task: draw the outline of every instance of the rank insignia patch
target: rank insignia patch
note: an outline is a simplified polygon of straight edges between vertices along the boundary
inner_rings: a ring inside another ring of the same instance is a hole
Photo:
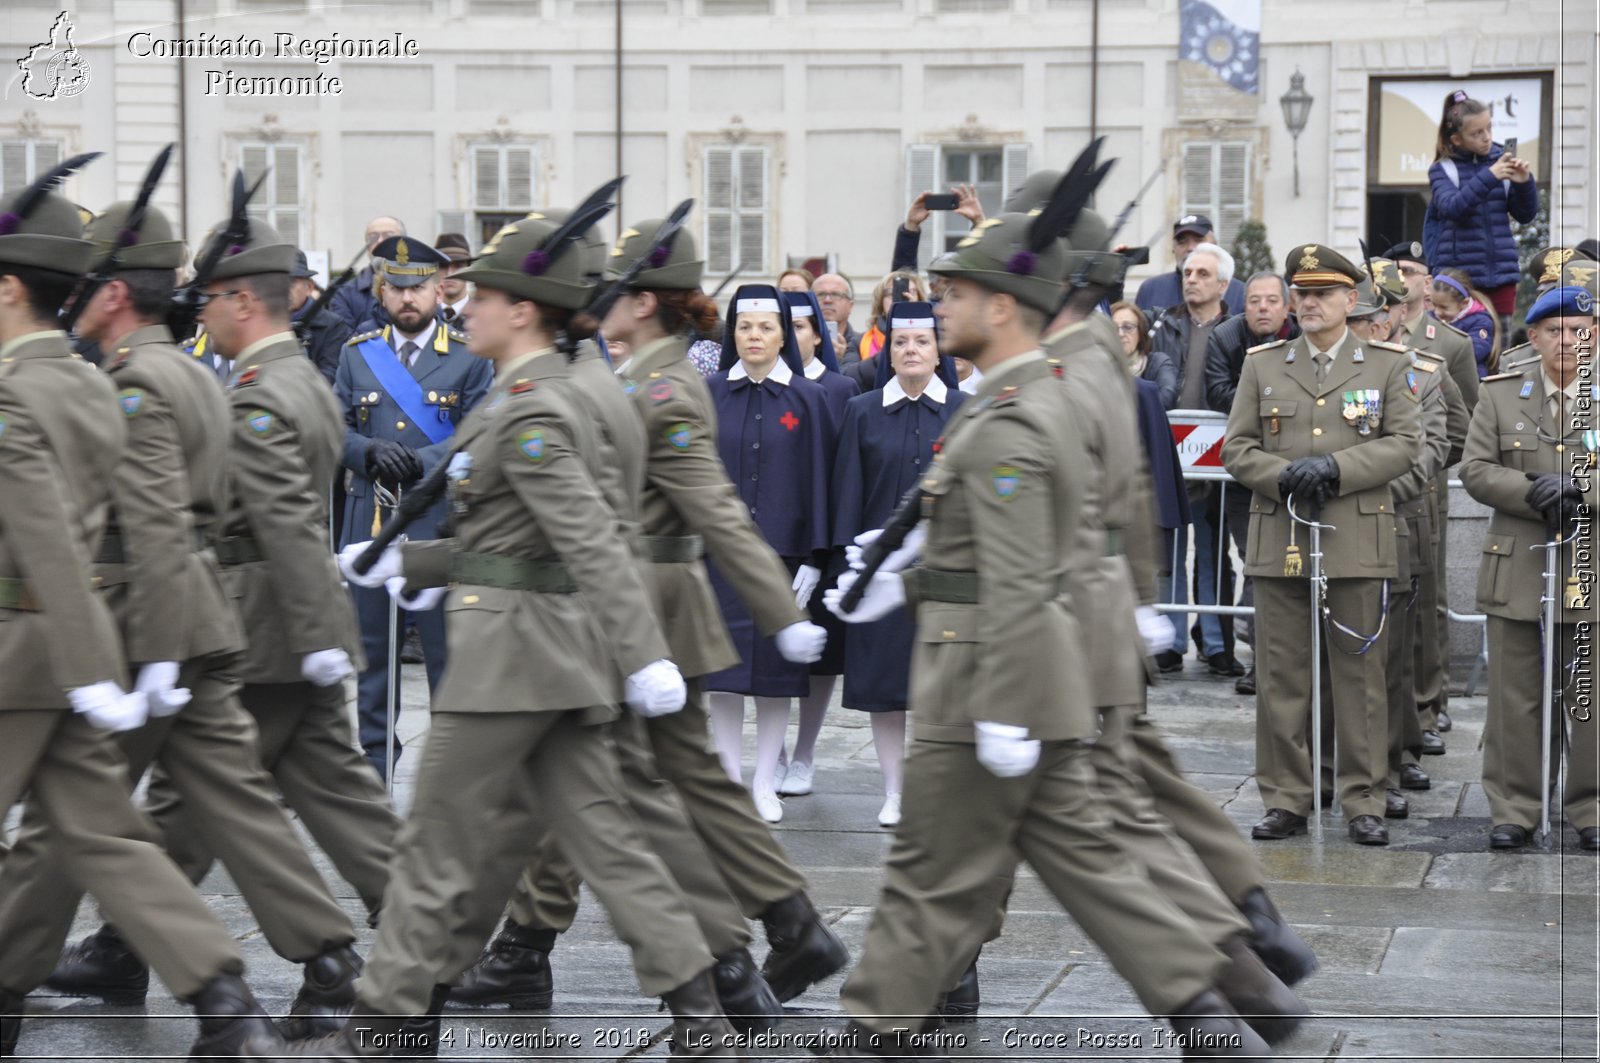
[[[526,459],[534,463],[542,462],[545,452],[545,441],[543,432],[539,430],[531,430],[521,433],[518,437],[517,442],[519,450]]]
[[[120,391],[119,402],[125,417],[131,418],[137,415],[141,408],[145,393],[142,389],[132,388]]]
[[[1011,466],[995,466],[992,471],[992,480],[995,493],[1001,500],[1009,502],[1014,499],[1020,483],[1020,470]]]
[[[675,449],[680,451],[687,450],[691,443],[692,438],[690,425],[686,423],[677,423],[672,425],[667,429],[665,437],[668,443]]]
[[[1413,395],[1419,395],[1420,391],[1415,372],[1413,371],[1406,371],[1406,378],[1408,386]]]
[[[537,382],[530,379],[519,379],[508,389],[510,395],[518,395],[533,391],[537,386]]]
[[[1524,381],[1519,393],[1519,397],[1525,399],[1531,396],[1533,392],[1534,385],[1532,381]]]
[[[259,369],[251,368],[245,372],[233,383],[232,387],[235,388],[247,386],[255,384],[259,376]]]
[[[632,395],[638,390],[638,383],[630,379],[625,379],[623,385],[623,390],[625,394]]]
[[[673,396],[674,392],[670,381],[664,380],[651,385],[648,394],[651,402],[658,405],[666,402]]]
[[[274,422],[273,414],[259,409],[252,412],[247,419],[247,426],[257,435],[266,435],[270,430]]]

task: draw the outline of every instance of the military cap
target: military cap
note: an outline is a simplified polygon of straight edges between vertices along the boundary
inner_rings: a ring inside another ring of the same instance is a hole
[[[1355,285],[1357,296],[1356,306],[1348,313],[1348,318],[1357,319],[1375,316],[1386,311],[1386,300],[1371,278],[1363,274]]]
[[[1083,209],[1065,236],[1069,247],[1067,272],[1073,284],[1111,287],[1121,282],[1126,272],[1127,261],[1120,255],[1108,253],[1110,230],[1102,216],[1091,210]],[[1032,173],[1006,201],[1004,210],[1009,213],[1037,214],[1047,204],[1061,179],[1061,171],[1041,170]]]
[[[1600,263],[1574,256],[1559,270],[1558,287],[1574,287],[1586,290],[1593,296],[1600,300]]]
[[[417,287],[435,278],[441,266],[449,264],[450,260],[433,248],[412,237],[406,236],[393,236],[377,244],[371,252],[375,272],[386,284],[398,288]]]
[[[129,230],[125,224],[134,205],[132,201],[123,201],[113,205],[95,219],[89,228],[88,237],[95,244],[97,269],[104,269],[107,260],[113,251],[117,251],[116,269],[177,269],[184,261],[184,245],[175,235],[167,217],[155,207],[147,205],[137,230]]]
[[[1575,250],[1578,256],[1590,261],[1600,262],[1600,241],[1590,236],[1577,244]]]
[[[592,283],[598,282],[603,276],[607,267],[610,247],[592,228],[579,239],[578,244],[581,257],[583,276]],[[570,208],[546,207],[529,213],[526,217],[532,220],[542,220],[558,225],[563,224],[571,214]]]
[[[1563,283],[1561,276],[1564,267],[1571,261],[1592,261],[1588,255],[1577,249],[1561,247],[1549,247],[1542,249],[1529,259],[1525,272],[1528,277],[1532,279],[1541,292]]]
[[[271,273],[291,274],[294,268],[296,251],[295,246],[284,241],[277,231],[264,223],[251,219],[248,223],[248,233],[243,242],[232,244],[225,249],[215,269],[207,280],[213,281]],[[214,228],[207,236],[197,260],[202,260],[215,242],[224,238],[226,222]]]
[[[532,215],[501,228],[468,267],[455,275],[458,279],[558,308],[577,310],[586,306],[593,285],[587,278],[584,260],[587,256],[581,240],[559,248],[553,255],[542,246],[560,227],[559,223]]]
[[[996,218],[987,218],[959,243],[950,261],[930,266],[930,272],[943,276],[966,278],[994,291],[1011,295],[1023,303],[1053,316],[1062,302],[1064,280],[1067,272],[1067,247],[1063,241],[1053,240],[1041,250],[1035,251],[1029,247],[1029,228],[1034,219],[1024,213],[1008,213]]]
[[[652,259],[637,275],[632,283],[634,287],[644,289],[687,290],[700,288],[705,264],[699,257],[693,237],[686,229],[679,229],[666,249],[653,248],[654,236],[664,223],[664,219],[651,219],[636,223],[623,231],[611,252],[604,274],[608,280],[614,280],[629,269],[637,260],[654,251]]]
[[[1397,243],[1384,252],[1382,256],[1396,263],[1407,261],[1415,262],[1427,269],[1429,265],[1424,255],[1424,250],[1422,244],[1416,241]]]
[[[1288,254],[1284,272],[1292,288],[1301,290],[1337,287],[1356,287],[1364,275],[1362,270],[1337,252],[1323,245],[1310,244],[1297,247]]]
[[[1407,289],[1403,278],[1399,275],[1398,268],[1394,262],[1385,258],[1375,258],[1370,261],[1373,271],[1373,279],[1376,291],[1382,295],[1387,306],[1393,306],[1404,302],[1407,295]]]
[[[99,152],[76,157],[54,168],[32,183],[0,201],[0,263],[28,266],[73,275],[82,275],[90,269],[95,255],[95,246],[85,235],[85,227],[79,207],[53,190],[63,178],[95,158]]]
[[[1062,176],[1060,170],[1039,170],[1030,173],[1021,185],[1016,188],[1005,201],[1002,209],[1002,213],[1030,213],[1041,209],[1051,196]]]
[[[463,234],[457,233],[441,233],[433,243],[432,247],[452,262],[462,262],[471,260],[472,254],[469,242]]]
[[[1552,289],[1540,296],[1529,310],[1525,320],[1530,326],[1548,317],[1593,317],[1597,315],[1595,298],[1586,288],[1566,286]]]

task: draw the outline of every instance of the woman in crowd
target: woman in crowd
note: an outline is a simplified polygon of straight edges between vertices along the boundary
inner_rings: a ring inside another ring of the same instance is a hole
[[[925,301],[926,289],[920,276],[915,271],[899,270],[886,275],[874,289],[871,306],[873,315],[871,328],[862,336],[858,350],[861,362],[865,363],[883,350],[888,330],[888,316],[891,306],[897,299],[901,301]]]
[[[1475,286],[1488,294],[1496,315],[1507,319],[1515,312],[1515,292],[1520,273],[1517,244],[1509,226],[1511,218],[1522,224],[1532,221],[1538,210],[1538,193],[1529,162],[1506,153],[1502,145],[1492,142],[1490,109],[1458,89],[1445,98],[1435,149],[1435,160],[1428,171],[1432,197],[1424,219],[1425,258],[1437,273],[1452,267],[1465,271]]]
[[[1474,287],[1469,276],[1463,270],[1451,268],[1442,271],[1433,277],[1430,294],[1431,305],[1436,316],[1465,333],[1472,340],[1479,378],[1495,373],[1501,348],[1499,318],[1488,306],[1490,297]]]
[[[1167,354],[1152,349],[1148,321],[1142,310],[1132,302],[1122,301],[1112,305],[1111,314],[1133,377],[1153,382],[1159,390],[1164,409],[1171,409],[1176,402],[1178,394],[1178,383],[1176,369]]]
[[[853,544],[859,534],[883,527],[903,495],[932,465],[935,443],[944,433],[947,422],[968,396],[958,389],[952,360],[939,357],[933,307],[926,302],[894,303],[889,316],[887,356],[879,360],[879,389],[850,400],[840,432],[832,492],[834,542],[841,546]],[[847,625],[843,706],[871,714],[873,741],[883,779],[886,798],[879,815],[879,824],[890,828],[899,822],[910,664],[915,626],[914,616],[903,609],[878,621]]]
[[[830,544],[828,479],[836,432],[824,388],[806,378],[788,304],[776,288],[765,284],[741,286],[731,304],[723,341],[721,371],[707,381],[717,413],[719,454],[754,523],[791,572],[796,604],[804,610],[818,586]],[[778,822],[784,813],[776,791],[776,774],[787,731],[791,698],[805,698],[811,691],[808,665],[784,660],[771,638],[761,636],[743,603],[713,563],[707,563],[722,615],[742,662],[738,666],[706,676],[704,685],[719,754],[730,777],[740,779],[745,695],[756,698],[757,756],[750,789],[758,811],[769,822]]]

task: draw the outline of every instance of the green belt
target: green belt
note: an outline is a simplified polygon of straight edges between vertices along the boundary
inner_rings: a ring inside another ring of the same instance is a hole
[[[0,578],[0,609],[24,611],[37,611],[38,605],[26,580],[19,578]]]
[[[572,579],[566,565],[558,561],[534,561],[491,554],[471,552],[456,554],[452,561],[451,582],[511,590],[561,594],[575,593],[580,589]]]
[[[650,561],[656,563],[688,563],[700,560],[704,555],[704,546],[703,539],[697,535],[687,536],[640,536],[640,542],[648,553]]]
[[[923,600],[937,602],[961,604],[981,604],[979,576],[978,572],[938,570],[920,567],[911,570],[916,582],[916,594]],[[1058,595],[1064,589],[1066,580],[1063,576],[1057,587]]]
[[[102,537],[95,563],[100,564],[113,565],[126,563],[126,555],[123,538],[120,532],[108,532]],[[191,552],[197,552],[206,548],[208,544],[204,535],[200,530],[191,528],[190,547]]]
[[[214,545],[219,565],[226,567],[236,566],[266,560],[258,544],[252,537],[244,536],[223,538]]]

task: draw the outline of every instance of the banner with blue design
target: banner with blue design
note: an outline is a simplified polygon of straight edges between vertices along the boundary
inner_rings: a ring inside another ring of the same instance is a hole
[[[1253,96],[1259,93],[1261,0],[1180,0],[1180,67],[1188,67],[1191,74],[1211,79],[1220,87],[1224,85],[1238,92]]]

